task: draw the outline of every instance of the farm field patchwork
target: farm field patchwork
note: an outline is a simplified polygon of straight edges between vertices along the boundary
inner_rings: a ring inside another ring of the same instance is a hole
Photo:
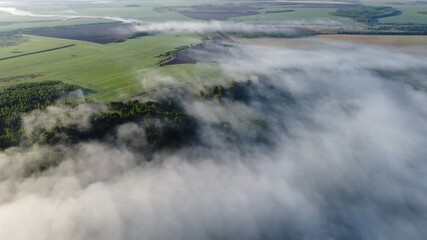
[[[207,80],[215,76],[216,72],[208,64],[175,65],[160,67],[156,65],[156,56],[164,52],[184,45],[197,44],[201,39],[195,34],[161,34],[154,36],[150,36],[129,40],[125,42],[104,45],[86,42],[51,38],[30,36],[28,42],[13,47],[0,48],[0,57],[12,56],[14,52],[27,53],[75,43],[75,47],[10,59],[0,62],[3,78],[13,79],[14,76],[36,74],[36,78],[24,79],[17,78],[13,81],[0,82],[0,86],[11,85],[24,81],[59,80],[78,85],[90,90],[92,97],[100,101],[115,100],[131,95],[137,94],[152,87],[174,84],[181,82],[199,80]],[[158,75],[163,74],[169,77],[147,80],[147,76],[154,72]],[[46,45],[41,44],[43,41]]]

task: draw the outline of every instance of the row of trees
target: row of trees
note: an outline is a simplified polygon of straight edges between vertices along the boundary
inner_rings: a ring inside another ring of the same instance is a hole
[[[317,33],[322,34],[346,34],[369,35],[427,35],[427,24],[409,23],[377,23],[379,24],[372,25],[367,28],[363,29],[335,29],[321,30]]]

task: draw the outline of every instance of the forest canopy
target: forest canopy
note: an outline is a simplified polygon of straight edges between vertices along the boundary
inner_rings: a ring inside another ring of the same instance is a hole
[[[171,147],[178,147],[189,140],[194,135],[196,127],[195,121],[173,100],[151,101],[141,103],[136,100],[124,102],[112,102],[107,104],[106,111],[97,111],[90,119],[90,128],[84,129],[58,121],[52,129],[39,129],[24,137],[24,127],[22,121],[23,115],[34,111],[43,112],[50,105],[62,105],[69,108],[73,111],[77,111],[76,107],[81,103],[65,96],[71,92],[80,89],[80,87],[57,81],[45,81],[47,82],[24,83],[0,89],[0,150],[20,144],[41,144],[74,143],[84,140],[101,139],[107,136],[118,126],[125,123],[137,123],[144,129],[148,143],[149,150],[158,150]],[[86,99],[84,104],[88,103]]]
[[[391,7],[380,6],[376,7],[368,6],[360,6],[362,7],[354,8],[342,9],[338,9],[334,12],[330,13],[332,15],[342,17],[351,18],[355,21],[369,24],[376,23],[379,18],[394,16],[400,14],[400,11],[397,10]]]
[[[79,89],[79,87],[75,85],[66,84],[60,81],[46,81],[42,82],[24,83],[0,89],[0,148],[5,148],[18,143],[21,133],[21,115],[37,109],[44,109],[48,106],[54,104],[56,100],[70,92]]]

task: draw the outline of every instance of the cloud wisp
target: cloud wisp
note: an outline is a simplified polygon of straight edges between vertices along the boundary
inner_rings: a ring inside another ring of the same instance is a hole
[[[295,33],[302,22],[289,23],[284,25],[278,25],[270,24],[266,25],[260,24],[254,24],[238,23],[218,21],[201,21],[197,22],[193,21],[186,21],[178,22],[180,21],[156,22],[146,22],[141,20],[114,16],[95,16],[71,14],[38,14],[12,7],[4,6],[6,7],[0,7],[0,12],[4,12],[12,15],[33,17],[50,18],[59,18],[65,20],[82,19],[80,18],[89,19],[105,19],[125,23],[134,24],[135,31],[146,32],[182,32],[207,33],[220,31],[227,32],[253,32],[276,33]]]
[[[224,22],[220,21],[198,22],[185,22],[169,21],[171,22],[151,23],[141,23],[135,27],[137,31],[150,32],[154,31],[157,32],[193,32],[197,33],[218,32],[218,31],[223,32],[291,32],[295,31],[291,27],[279,25],[259,25],[240,23]]]

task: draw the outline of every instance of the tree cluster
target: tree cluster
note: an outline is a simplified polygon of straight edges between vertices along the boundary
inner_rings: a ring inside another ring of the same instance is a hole
[[[233,81],[226,86],[220,85],[215,85],[207,87],[199,92],[199,96],[207,100],[216,100],[227,99],[235,101],[246,101],[250,99],[250,92],[252,87],[252,82],[249,80],[245,82],[239,82]]]
[[[54,128],[49,130],[43,129],[34,133],[27,140],[29,144],[54,144],[59,142],[66,143],[76,143],[83,141],[98,139],[104,139],[113,134],[115,129],[119,126],[126,123],[137,123],[145,132],[145,137],[148,144],[148,150],[155,151],[170,148],[177,148],[190,141],[196,136],[196,123],[194,119],[185,113],[177,103],[172,100],[168,100],[157,102],[150,101],[142,103],[136,100],[125,102],[112,102],[108,104],[108,110],[95,114],[90,121],[91,128],[83,130],[74,125],[69,126],[59,122]]]
[[[401,12],[391,7],[381,6],[371,7],[373,6],[362,6],[360,7],[354,8],[350,8],[338,9],[334,12],[330,13],[332,15],[341,17],[352,18],[354,21],[359,22],[370,24],[376,23],[379,18],[394,16],[400,14]]]
[[[38,109],[40,110],[45,108],[49,105],[54,104],[56,100],[70,92],[78,89],[76,85],[65,84],[59,81],[46,81],[44,82],[24,83],[0,89],[0,148],[4,148],[18,143],[22,132],[21,125],[21,115],[32,111]]]

